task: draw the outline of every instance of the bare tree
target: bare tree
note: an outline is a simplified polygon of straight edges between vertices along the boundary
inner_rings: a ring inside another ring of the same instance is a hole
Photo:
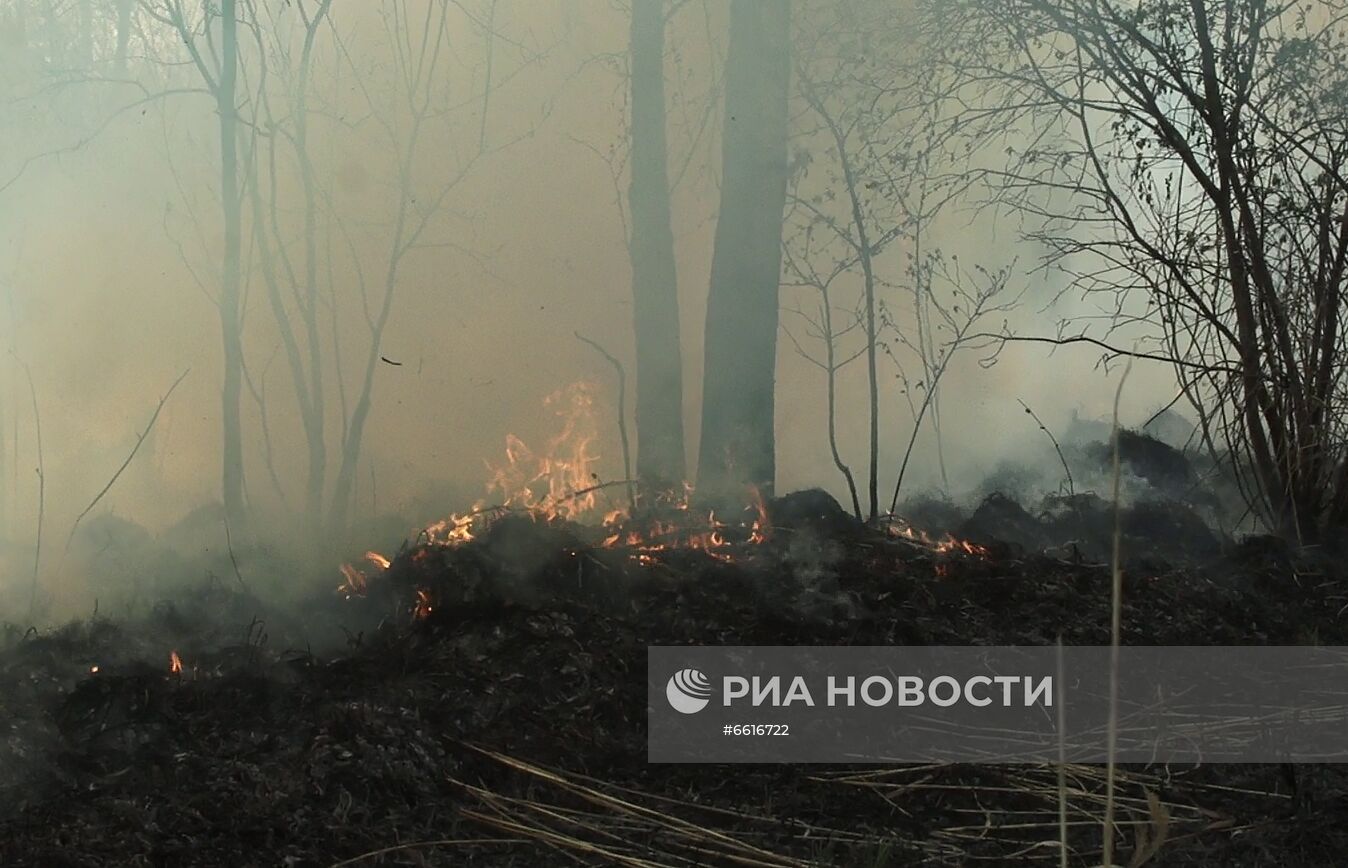
[[[467,145],[454,152],[452,135],[456,121],[470,111],[488,112],[491,94],[545,55],[542,51],[523,49],[512,70],[493,72],[474,99],[457,101],[452,90],[453,12],[465,8],[454,0],[434,0],[426,5],[418,27],[409,15],[416,7],[403,0],[386,0],[381,16],[394,60],[390,72],[394,99],[391,104],[367,82],[347,54],[349,71],[386,149],[394,155],[392,170],[395,200],[380,263],[383,273],[374,281],[379,293],[372,299],[349,228],[341,227],[351,250],[368,337],[355,398],[344,421],[339,463],[327,521],[330,534],[340,533],[346,525],[365,427],[372,406],[375,372],[381,356],[381,341],[393,309],[404,264],[413,253],[432,247],[464,248],[453,241],[428,239],[427,234],[443,220],[447,203],[481,161],[533,134],[534,125],[495,140],[489,136],[487,119],[480,116]],[[468,15],[470,23],[476,22],[489,44],[497,35],[493,3],[487,15]],[[431,165],[450,168],[438,175],[421,175],[430,146],[439,148]]]
[[[221,399],[222,449],[221,493],[227,518],[236,529],[247,526],[244,490],[244,473],[241,410],[243,375],[242,314],[241,308],[242,192],[239,169],[239,123],[237,106],[239,73],[238,0],[222,0],[218,3],[189,4],[186,0],[154,0],[141,7],[152,17],[176,32],[216,108],[223,251],[219,269],[219,287],[215,302],[219,318],[223,361]]]
[[[965,74],[968,130],[985,144],[995,142],[1007,160],[981,170],[999,199],[1036,219],[1030,234],[1108,319],[1106,334],[1066,334],[1058,339],[1100,341],[1124,334],[1149,338],[1156,351],[1145,355],[1167,359],[1214,447],[1219,440],[1266,525],[1306,541],[1348,521],[1348,391],[1342,359],[1347,335],[1342,317],[1348,250],[1348,105],[1348,40],[1344,4],[1331,0],[1306,4],[1265,0],[1141,0],[976,0],[929,7],[928,33]]]
[[[1010,303],[1002,296],[1007,275],[966,285],[978,269],[961,270],[937,251],[923,248],[929,225],[969,183],[949,170],[944,149],[950,134],[940,119],[939,84],[922,74],[918,34],[907,17],[894,15],[891,3],[866,2],[840,5],[816,5],[799,17],[795,84],[799,105],[785,245],[787,281],[818,298],[792,308],[786,331],[799,353],[827,375],[829,450],[850,491],[857,517],[873,521],[880,516],[882,409],[893,398],[881,389],[880,358],[891,359],[913,423],[897,475],[901,485],[914,444],[925,423],[939,436],[939,383],[956,351],[965,344],[973,323]],[[866,377],[866,486],[864,512],[851,466],[842,458],[837,436],[837,376],[855,360],[862,360]]]
[[[317,542],[322,530],[327,462],[324,347],[321,322],[319,225],[321,198],[310,140],[311,116],[310,93],[317,38],[326,25],[332,0],[318,0],[311,4],[300,1],[285,18],[265,6],[259,9],[251,1],[259,70],[256,123],[252,127],[265,149],[252,162],[254,172],[248,187],[256,249],[269,303],[290,371],[308,454],[303,512],[310,542]],[[301,242],[296,246],[288,243],[280,198],[281,175],[293,165],[300,179]],[[281,100],[283,108],[278,117],[272,101]],[[290,26],[291,15],[299,18],[299,28]],[[284,161],[277,150],[285,148],[290,159]],[[278,88],[269,87],[270,79],[280,80]],[[290,307],[283,286],[289,287]]]

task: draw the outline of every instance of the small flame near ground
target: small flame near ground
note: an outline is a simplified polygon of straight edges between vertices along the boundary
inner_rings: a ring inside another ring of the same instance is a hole
[[[171,674],[177,675],[181,674],[183,670],[183,666],[181,658],[176,650],[172,650],[170,653],[169,670]]]
[[[946,534],[943,538],[937,539],[932,537],[924,531],[914,527],[901,517],[891,515],[883,518],[883,527],[889,536],[909,541],[931,550],[938,554],[961,553],[983,558],[989,557],[991,553],[987,547]]]
[[[432,545],[455,546],[467,543],[502,514],[524,514],[536,521],[583,521],[600,509],[599,498],[604,489],[595,468],[599,458],[594,449],[597,439],[595,385],[580,381],[550,394],[543,404],[558,419],[557,432],[535,450],[514,434],[506,436],[503,462],[488,465],[487,492],[501,498],[495,507],[480,499],[468,513],[455,513],[418,531],[417,540]],[[693,486],[685,481],[681,489],[655,497],[655,512],[673,518],[643,518],[638,527],[630,527],[632,517],[624,507],[608,508],[599,524],[608,532],[600,546],[627,551],[630,561],[644,567],[659,564],[662,551],[696,549],[719,561],[732,562],[747,548],[767,542],[774,533],[765,499],[756,487],[748,490],[750,506],[729,521],[712,510],[703,518],[692,515]],[[882,519],[884,532],[941,554],[958,553],[988,558],[987,548],[949,536],[936,540],[895,515]],[[350,563],[340,565],[343,580],[336,591],[348,598],[366,595],[371,574]],[[413,616],[424,619],[433,609],[428,593],[419,589]],[[390,558],[370,550],[363,557],[377,573],[390,569]]]
[[[413,609],[413,617],[418,620],[423,620],[431,615],[434,609],[430,592],[426,589],[420,587],[416,592],[416,602]]]

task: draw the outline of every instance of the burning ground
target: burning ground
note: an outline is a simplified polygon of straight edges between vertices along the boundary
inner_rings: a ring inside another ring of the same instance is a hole
[[[245,582],[214,578],[121,622],[97,616],[49,632],[9,628],[0,655],[0,864],[43,866],[180,865],[873,865],[1057,863],[1057,768],[942,766],[873,768],[657,766],[645,762],[645,648],[653,644],[996,644],[1106,644],[1110,619],[1108,553],[1116,524],[1113,506],[1087,492],[1050,493],[1029,504],[995,491],[968,510],[928,497],[873,526],[862,525],[821,490],[708,508],[688,490],[630,508],[626,486],[595,477],[585,389],[558,398],[559,434],[535,450],[512,436],[501,464],[489,467],[488,500],[426,526],[393,552],[369,551],[297,610],[258,600]],[[1266,537],[1237,542],[1207,528],[1200,503],[1159,485],[1121,505],[1117,521],[1125,554],[1123,641],[1132,644],[1348,644],[1348,586],[1335,551],[1297,551]],[[1122,776],[1120,841],[1135,865],[1330,864],[1347,844],[1348,776],[1338,768],[1229,767],[1126,770]],[[1071,766],[1066,775],[1072,864],[1098,864],[1105,781],[1100,767]],[[1173,456],[1152,441],[1137,472],[1174,465]],[[1160,483],[1190,475],[1172,466]]]
[[[0,654],[0,862],[6,865],[648,865],[961,864],[1056,863],[1057,771],[1051,767],[815,768],[650,766],[645,761],[645,646],[652,644],[985,644],[1104,643],[1109,639],[1108,569],[1086,558],[1027,552],[997,542],[928,537],[896,524],[882,531],[857,524],[821,492],[801,492],[721,516],[702,515],[681,499],[589,526],[548,501],[471,513],[432,528],[391,556],[348,567],[339,593],[317,597],[300,619],[268,611],[234,584],[214,582],[130,625],[94,618],[45,634],[12,629]],[[1348,776],[1339,768],[1127,769],[1122,778],[1122,846],[1164,865],[1329,864],[1347,845]],[[1170,566],[1151,553],[1131,560],[1125,579],[1124,641],[1138,644],[1348,643],[1348,589],[1332,559],[1256,540],[1190,566]],[[1067,769],[1073,864],[1097,862],[1105,785],[1102,769]],[[345,647],[320,653],[305,646],[322,624],[347,630]]]

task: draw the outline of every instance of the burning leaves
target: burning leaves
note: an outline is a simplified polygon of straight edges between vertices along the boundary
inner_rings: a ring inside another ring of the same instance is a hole
[[[344,581],[337,587],[337,592],[348,599],[366,595],[368,588],[368,578],[365,572],[352,564],[341,564],[340,569]],[[374,551],[367,551],[363,558],[380,571],[384,571],[390,568],[391,562],[386,556]]]
[[[963,554],[985,559],[991,556],[990,550],[986,547],[967,540],[959,539],[949,534],[939,539],[934,538],[921,529],[915,528],[905,520],[897,516],[888,516],[883,521],[883,528],[890,538],[904,541],[919,547],[927,549],[936,554]]]
[[[420,530],[412,559],[417,570],[425,566],[416,561],[437,547],[455,548],[474,541],[507,516],[520,516],[540,525],[570,525],[585,545],[625,555],[628,562],[642,568],[658,566],[674,552],[696,552],[721,563],[737,563],[777,534],[767,500],[757,488],[747,489],[742,510],[697,509],[692,485],[685,482],[680,489],[649,497],[635,512],[609,502],[597,471],[595,387],[583,382],[555,391],[544,403],[557,420],[557,431],[536,450],[515,435],[507,435],[503,461],[488,465],[487,491],[500,499],[494,507],[480,500],[469,512],[451,515]],[[898,518],[890,518],[879,528],[888,538],[903,541],[942,556],[989,557],[986,547],[952,537],[934,539]],[[371,550],[364,555],[365,565],[343,564],[337,593],[348,598],[367,596],[370,580],[392,569],[390,558]],[[411,613],[416,620],[426,619],[434,609],[428,592],[419,587]],[[852,521],[824,494],[844,521]]]
[[[368,587],[368,582],[364,573],[358,568],[351,564],[342,564],[339,568],[344,580],[337,588],[337,592],[349,599],[358,596],[364,596]]]
[[[430,616],[434,610],[432,602],[431,592],[424,588],[418,588],[416,592],[416,600],[413,609],[413,616],[415,620],[424,620]]]
[[[489,464],[486,489],[503,497],[500,504],[489,507],[481,500],[466,514],[455,513],[422,529],[417,534],[418,541],[433,546],[458,546],[472,541],[495,520],[506,514],[525,514],[537,521],[577,521],[596,508],[600,487],[595,467],[598,457],[592,450],[597,439],[594,386],[583,381],[550,394],[544,404],[559,420],[558,432],[536,451],[514,434],[507,435],[504,459],[500,464]],[[336,591],[347,597],[366,596],[370,575],[354,564],[341,565],[343,581]],[[372,550],[363,557],[380,572],[390,569],[390,558]]]
[[[756,488],[750,490],[752,504],[732,521],[725,521],[712,509],[703,518],[689,506],[693,488],[685,484],[682,500],[664,503],[665,517],[645,517],[634,520],[621,510],[614,510],[605,517],[604,524],[608,534],[601,544],[602,548],[627,550],[632,561],[642,566],[658,564],[660,554],[675,550],[700,551],[719,562],[734,562],[749,547],[760,545],[772,536],[772,527],[765,502]]]
[[[599,457],[591,452],[597,437],[594,385],[579,381],[548,396],[544,403],[560,420],[559,431],[546,442],[541,452],[535,452],[514,434],[507,435],[505,462],[490,467],[486,491],[502,495],[502,508],[530,513],[546,520],[577,520],[595,507],[597,494],[595,465]]]

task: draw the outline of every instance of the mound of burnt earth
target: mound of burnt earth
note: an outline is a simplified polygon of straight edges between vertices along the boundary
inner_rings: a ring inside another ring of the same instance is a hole
[[[1075,558],[1099,562],[1112,559],[1116,524],[1120,537],[1120,553],[1125,562],[1146,560],[1185,564],[1208,561],[1220,555],[1229,543],[1212,530],[1194,508],[1185,502],[1152,497],[1123,505],[1116,511],[1114,504],[1092,493],[1045,496],[1033,513],[1008,495],[995,493],[984,499],[968,519],[959,524],[956,535],[994,550],[1009,545],[1017,552],[1051,551]]]
[[[257,611],[251,599],[180,601],[170,617],[120,627],[101,619],[52,632],[12,631],[0,651],[0,863],[7,866],[204,865],[759,865],[1058,864],[1056,768],[944,766],[849,769],[791,766],[660,766],[646,763],[646,647],[653,644],[994,644],[1104,644],[1109,632],[1109,570],[1073,558],[1015,554],[960,539],[861,529],[810,498],[807,506],[732,525],[593,528],[523,516],[504,516],[470,542],[410,544],[386,565],[361,573],[362,592],[315,603],[315,611],[347,610],[353,627],[347,646],[317,654],[307,646],[306,624]],[[1124,769],[1118,783],[1125,855],[1163,838],[1151,865],[1331,865],[1348,849],[1348,773],[1339,767],[1298,768]],[[1348,589],[1341,575],[1292,551],[1255,559],[1231,560],[1209,573],[1148,563],[1125,571],[1124,640],[1133,644],[1348,644]],[[1071,865],[1098,865],[1105,776],[1099,767],[1068,768]]]
[[[1016,543],[1023,549],[1036,550],[1044,548],[1052,544],[1043,524],[1016,500],[999,492],[994,492],[986,497],[959,529],[959,535],[985,546],[995,546],[1001,543]]]

